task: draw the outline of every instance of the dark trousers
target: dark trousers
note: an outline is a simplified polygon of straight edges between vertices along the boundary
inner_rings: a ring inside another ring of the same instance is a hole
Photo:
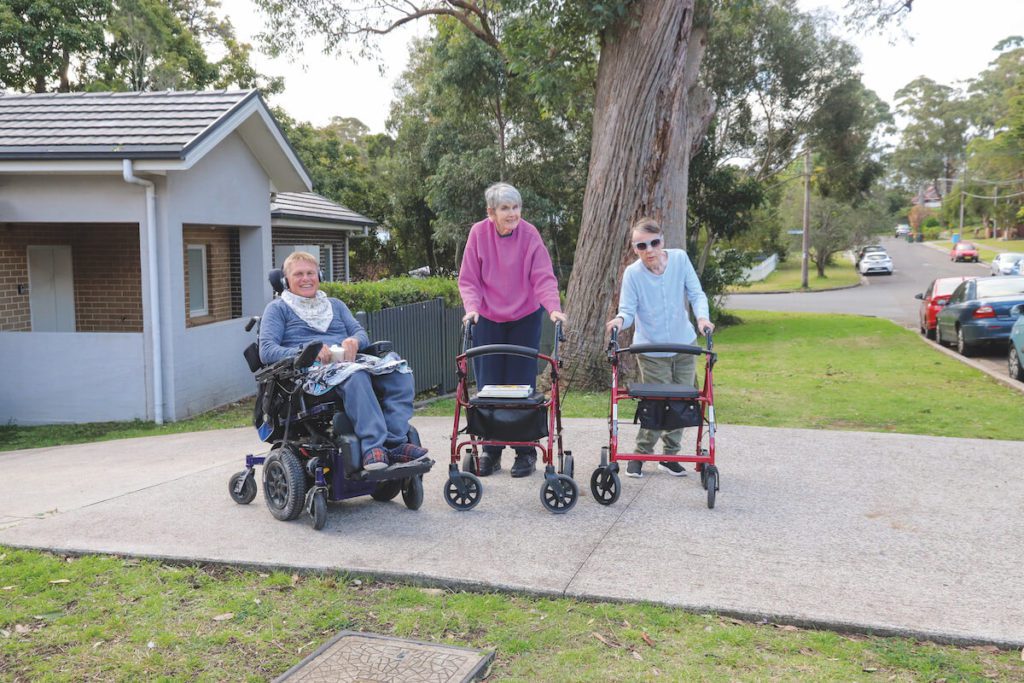
[[[474,346],[494,344],[512,344],[539,350],[543,308],[538,308],[535,312],[517,320],[506,322],[495,322],[480,316],[474,330]],[[473,359],[473,368],[478,389],[488,384],[516,384],[536,386],[537,359],[503,354],[493,354]],[[516,451],[518,455],[536,454],[536,449],[532,447],[517,447]],[[493,455],[500,455],[502,448],[498,446],[485,446],[484,452]]]

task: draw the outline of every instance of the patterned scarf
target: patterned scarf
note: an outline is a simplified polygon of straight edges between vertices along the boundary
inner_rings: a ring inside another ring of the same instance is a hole
[[[296,314],[300,318],[312,328],[319,332],[325,332],[333,319],[333,309],[325,292],[318,290],[315,297],[311,298],[300,296],[286,290],[282,293],[281,297],[285,302]]]

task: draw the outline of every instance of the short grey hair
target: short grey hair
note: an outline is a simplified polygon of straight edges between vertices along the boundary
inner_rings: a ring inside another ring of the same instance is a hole
[[[522,199],[518,190],[510,184],[499,182],[492,185],[485,190],[485,197],[487,208],[492,209],[496,209],[500,204],[505,202],[512,203],[522,206]]]

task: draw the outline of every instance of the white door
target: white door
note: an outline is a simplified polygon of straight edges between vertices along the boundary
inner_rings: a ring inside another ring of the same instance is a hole
[[[72,332],[76,331],[75,320],[73,276],[71,250],[69,245],[48,246],[28,246],[28,255],[31,323],[33,332]]]

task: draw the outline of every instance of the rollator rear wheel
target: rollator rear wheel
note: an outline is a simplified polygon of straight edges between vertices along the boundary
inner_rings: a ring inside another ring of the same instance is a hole
[[[402,480],[390,480],[379,483],[372,493],[370,497],[379,502],[386,502],[395,498],[402,489]]]
[[[257,486],[250,470],[244,470],[234,474],[229,481],[229,492],[232,499],[238,504],[243,505],[250,503],[255,497],[257,493]],[[236,487],[239,480],[244,480],[240,491],[236,493]]]
[[[409,510],[418,510],[422,505],[424,498],[424,492],[421,475],[417,475],[412,477],[402,480],[401,490],[404,503]]]
[[[562,488],[560,492],[553,481],[546,479],[542,485],[540,493],[541,503],[551,512],[557,514],[564,514],[574,507],[578,499],[578,486],[573,479],[563,474],[558,474],[557,479]]]
[[[608,468],[602,467],[598,467],[593,473],[590,480],[590,486],[591,492],[596,502],[606,506],[615,503],[619,498],[621,491],[621,485],[620,480],[617,474]]]
[[[468,511],[477,505],[482,495],[482,483],[477,476],[466,472],[462,472],[455,475],[450,475],[445,485],[444,492],[445,499],[449,506],[460,511]],[[460,477],[464,491],[460,494],[456,477]]]
[[[327,519],[327,508],[326,497],[323,491],[317,491],[314,495],[312,501],[312,522],[314,530],[320,530],[325,526]]]
[[[264,463],[263,472],[263,487],[266,503],[272,515],[283,522],[295,519],[302,511],[306,490],[305,474],[297,456],[288,448],[284,447],[273,452]]]

